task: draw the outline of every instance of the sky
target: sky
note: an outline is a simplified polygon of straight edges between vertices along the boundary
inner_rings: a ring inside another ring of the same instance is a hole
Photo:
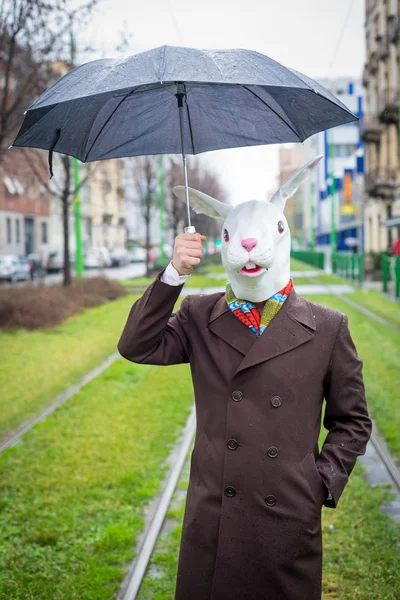
[[[91,58],[114,57],[121,56],[120,45],[123,40],[126,44],[122,54],[129,55],[166,44],[208,49],[245,48],[260,52],[313,78],[342,76],[361,77],[365,56],[364,27],[364,0],[201,0],[197,2],[190,0],[104,0],[85,32],[86,38],[96,50]],[[261,199],[275,188],[278,171],[278,146],[259,147],[223,150],[199,155],[196,159],[211,165],[220,178],[230,201],[235,204],[252,198]]]

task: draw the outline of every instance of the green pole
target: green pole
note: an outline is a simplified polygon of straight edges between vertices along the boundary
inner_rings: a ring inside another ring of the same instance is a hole
[[[74,195],[74,220],[75,228],[76,250],[76,255],[75,259],[76,273],[77,278],[82,278],[83,274],[82,238],[81,237],[81,208],[79,190],[80,181],[79,172],[79,164],[77,158],[72,158],[73,168],[73,177],[75,194]],[[71,61],[71,66],[74,67],[75,57],[75,43],[73,33],[71,30],[70,39]]]
[[[314,222],[315,218],[314,195],[314,183],[311,178],[310,187],[310,249],[311,251],[315,251],[315,229]]]
[[[336,221],[335,198],[335,190],[334,167],[334,159],[335,147],[333,141],[333,132],[331,132],[329,148],[330,166],[330,171],[331,183],[330,187],[331,205],[331,230],[330,239],[332,253],[336,251],[337,243]]]
[[[388,290],[388,274],[389,270],[388,265],[389,257],[385,255],[382,255],[381,260],[382,274],[383,290],[386,294]]]
[[[400,119],[400,4],[398,1],[398,12],[397,17],[398,33],[396,49],[397,49],[397,53],[398,75],[397,73],[398,81],[397,87],[398,91],[398,114]],[[399,123],[397,128],[398,134],[398,160],[400,165],[400,128]]]
[[[159,214],[160,240],[160,264],[162,267],[166,266],[165,243],[165,218],[164,195],[164,186],[163,159],[162,155],[158,155],[158,192]]]

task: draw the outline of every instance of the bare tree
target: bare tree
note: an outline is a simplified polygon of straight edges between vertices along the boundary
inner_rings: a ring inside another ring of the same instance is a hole
[[[148,277],[150,273],[150,258],[151,236],[151,223],[157,203],[157,156],[144,156],[142,157],[134,157],[129,161],[134,171],[133,176],[135,186],[136,196],[139,201],[140,206],[145,225],[146,268],[146,273]]]
[[[3,159],[5,151],[14,138],[23,119],[22,111],[31,104],[33,100],[65,73],[73,67],[71,55],[70,35],[73,24],[76,31],[81,28],[90,13],[100,0],[89,0],[75,8],[71,0],[0,0],[0,166]],[[70,285],[71,279],[69,248],[69,217],[72,200],[76,195],[78,188],[73,189],[71,159],[66,156],[61,156],[58,176],[49,184],[43,174],[47,172],[42,151],[24,150],[24,155],[34,175],[49,192],[61,201],[62,209],[64,248],[64,285]],[[88,169],[87,174],[80,184],[79,188],[85,183],[90,173]]]
[[[32,102],[39,95],[58,77],[53,65],[61,62],[68,64],[70,52],[69,38],[72,23],[79,27],[99,0],[91,0],[74,8],[71,0],[0,0],[0,164],[7,148],[13,140],[23,119],[23,112]]]
[[[181,160],[171,156],[165,177],[168,191],[168,204],[167,213],[168,225],[172,231],[174,238],[183,231],[183,227],[187,224],[187,210],[185,204],[178,200],[172,192],[174,185],[182,185],[184,180],[182,164]],[[199,161],[188,159],[187,164],[189,186],[199,190],[224,202],[226,194],[216,175],[210,169],[200,165]],[[192,222],[201,233],[209,237],[214,237],[219,234],[220,226],[216,221],[206,216],[197,214],[192,211],[191,218]]]
[[[69,224],[69,218],[72,204],[80,189],[84,186],[95,171],[95,167],[91,165],[86,165],[86,172],[85,176],[81,178],[78,186],[74,186],[72,172],[72,160],[69,156],[63,155],[58,155],[59,168],[56,168],[57,175],[50,181],[43,178],[43,172],[46,172],[46,164],[44,160],[43,152],[30,149],[23,148],[22,151],[27,162],[34,176],[38,179],[48,192],[52,196],[60,201],[62,209],[63,241],[63,257],[64,261],[63,280],[63,285],[67,286],[71,285],[72,281],[70,262],[69,237],[70,233]]]

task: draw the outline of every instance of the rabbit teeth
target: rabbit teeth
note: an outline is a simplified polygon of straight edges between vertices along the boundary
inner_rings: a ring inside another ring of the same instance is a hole
[[[249,270],[252,269],[256,268],[257,265],[251,262],[249,262],[245,265],[245,269]]]

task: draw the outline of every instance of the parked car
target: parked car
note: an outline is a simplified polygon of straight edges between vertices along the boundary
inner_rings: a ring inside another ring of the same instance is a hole
[[[49,254],[47,262],[46,269],[48,273],[56,273],[61,272],[64,268],[64,256],[63,252],[59,251],[54,251]],[[75,263],[75,254],[71,253],[70,256],[70,267],[72,268]]]
[[[30,270],[30,276],[32,280],[34,279],[45,278],[46,271],[40,258],[38,254],[28,254],[26,258],[27,258]]]
[[[110,252],[110,255],[112,263],[111,267],[118,267],[127,265],[130,261],[130,258],[126,250],[122,249],[124,250],[114,250]]]
[[[146,258],[146,249],[143,248],[139,246],[135,246],[131,248],[132,249],[128,252],[128,256],[131,263],[140,263],[145,262]]]
[[[54,251],[49,254],[47,262],[47,272],[50,273],[59,272],[63,269],[64,265],[64,259],[63,255],[64,254],[59,251]]]
[[[101,247],[90,247],[86,252],[84,258],[84,268],[104,268],[112,266],[112,262],[110,254],[107,248]]]
[[[20,280],[24,280],[25,281],[30,279],[30,271],[29,266],[26,260],[21,259],[15,255],[5,255],[0,257],[0,280],[6,280],[13,283]]]

